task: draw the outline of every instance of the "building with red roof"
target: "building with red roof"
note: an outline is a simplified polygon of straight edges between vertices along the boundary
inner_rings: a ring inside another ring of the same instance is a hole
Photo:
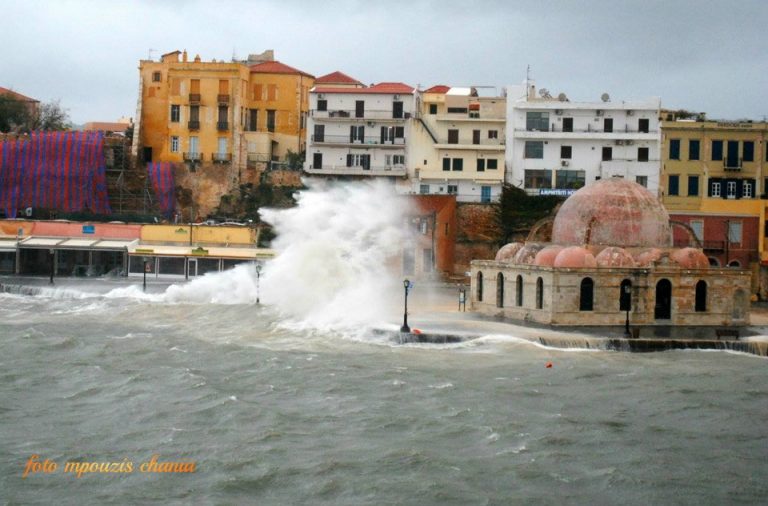
[[[316,86],[329,87],[340,87],[361,88],[365,86],[363,83],[339,71],[335,71],[320,77],[316,78],[315,83]]]

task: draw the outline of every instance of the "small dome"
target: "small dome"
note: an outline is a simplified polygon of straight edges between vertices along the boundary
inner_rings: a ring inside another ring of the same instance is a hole
[[[533,264],[537,253],[543,249],[545,245],[538,243],[526,243],[517,253],[514,258],[514,263],[523,265],[528,264]]]
[[[523,243],[517,242],[513,242],[505,245],[499,249],[495,257],[495,261],[499,262],[506,261],[512,261],[516,253],[523,247]]]
[[[573,268],[596,267],[597,265],[595,258],[589,250],[579,246],[571,246],[565,248],[558,253],[554,262],[554,267],[567,268]]]
[[[544,248],[537,253],[534,260],[534,265],[552,267],[554,263],[556,256],[562,251],[563,247],[558,245],[549,245]]]
[[[636,264],[640,267],[649,267],[655,262],[659,261],[663,255],[663,251],[658,248],[649,248],[638,253],[635,257]]]
[[[622,248],[616,247],[607,247],[600,252],[595,258],[596,262],[599,267],[635,267],[636,265],[635,261],[631,255],[627,251]]]
[[[694,269],[701,268],[709,268],[709,261],[708,259],[701,250],[694,248],[688,247],[673,251],[670,256],[673,261],[684,268]]]

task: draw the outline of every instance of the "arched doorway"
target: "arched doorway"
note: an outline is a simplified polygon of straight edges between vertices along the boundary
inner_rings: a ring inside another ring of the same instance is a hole
[[[516,306],[523,306],[523,280],[521,275],[518,275],[516,279]]]
[[[695,312],[705,312],[707,305],[707,285],[705,281],[701,280],[696,283],[695,289]]]
[[[624,279],[621,283],[620,287],[619,302],[620,306],[619,311],[627,311],[631,310],[631,294],[632,282],[628,279]]]
[[[657,282],[655,293],[655,305],[654,318],[658,320],[667,320],[671,319],[672,287],[671,282],[665,278]]]
[[[543,279],[538,276],[536,284],[536,309],[543,309]]]
[[[477,281],[476,286],[477,284],[476,290],[478,303],[483,301],[483,274],[480,270],[477,274]]]
[[[580,298],[579,311],[593,311],[594,287],[594,281],[590,278],[584,278],[581,283],[580,288]]]
[[[496,304],[497,308],[502,308],[504,305],[504,277],[502,273],[498,273],[497,277]]]

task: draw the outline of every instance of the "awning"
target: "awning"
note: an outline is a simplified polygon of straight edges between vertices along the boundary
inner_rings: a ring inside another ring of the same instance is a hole
[[[64,237],[55,238],[45,237],[36,237],[32,236],[25,239],[19,242],[19,248],[41,248],[70,249],[96,251],[110,250],[111,251],[126,251],[129,246],[138,243],[138,239],[132,240],[119,240],[82,238]]]
[[[0,239],[0,251],[5,252],[15,252],[17,248],[17,244],[18,240],[15,238],[10,239]]]
[[[19,247],[26,248],[47,248],[54,247],[65,240],[64,238],[48,238],[30,237],[19,242]]]
[[[268,259],[274,257],[274,251],[269,249],[257,248],[243,248],[209,247],[142,244],[141,244],[135,244],[128,247],[129,256],[163,256],[180,257],[203,258],[218,258],[247,260]]]

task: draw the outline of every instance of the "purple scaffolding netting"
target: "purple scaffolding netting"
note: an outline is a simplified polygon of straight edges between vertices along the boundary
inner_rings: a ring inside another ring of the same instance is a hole
[[[100,132],[33,132],[28,140],[6,140],[0,143],[0,207],[9,217],[16,216],[17,210],[28,207],[38,207],[69,212],[88,210],[105,215],[111,212],[108,200],[104,146],[104,135]]]
[[[148,173],[153,189],[158,200],[160,209],[163,215],[169,217],[175,212],[174,186],[173,165],[168,162],[149,162],[147,166]]]

